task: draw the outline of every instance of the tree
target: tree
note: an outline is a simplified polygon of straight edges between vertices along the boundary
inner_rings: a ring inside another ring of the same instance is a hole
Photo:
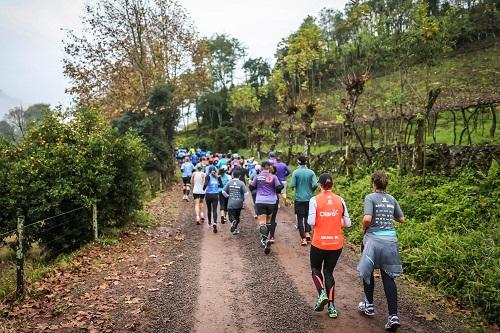
[[[220,90],[228,90],[233,85],[234,75],[238,61],[245,55],[245,49],[237,39],[224,34],[218,34],[210,39],[206,40],[211,57],[210,60],[210,67],[213,85],[212,89],[215,91]]]
[[[34,122],[40,121],[43,117],[43,111],[50,111],[50,106],[47,104],[39,103],[30,106],[26,110],[21,106],[15,107],[8,112],[6,119],[8,123],[14,131],[14,138],[24,137],[26,130],[28,125]]]
[[[246,125],[249,123],[248,119],[248,115],[259,111],[260,107],[260,101],[257,94],[259,90],[256,91],[251,85],[246,84],[234,87],[229,93],[229,111],[233,119],[233,123],[240,129],[244,130]]]
[[[257,58],[251,58],[246,61],[243,66],[246,76],[246,83],[253,87],[256,91],[263,86],[268,82],[271,75],[271,68],[268,62],[261,57]]]
[[[14,129],[6,120],[2,120],[1,122],[0,120],[0,138],[2,138],[10,142],[15,140],[15,133]]]
[[[83,31],[80,36],[68,30],[65,45],[64,73],[71,80],[72,85],[68,92],[76,96],[80,104],[87,105],[100,104],[104,112],[109,116],[115,116],[129,111],[136,112],[148,112],[147,95],[156,85],[166,83],[178,88],[172,102],[177,105],[181,105],[198,93],[194,86],[190,89],[182,88],[192,82],[193,69],[202,64],[203,57],[199,57],[199,46],[196,32],[185,10],[174,0],[104,0],[87,5],[82,21]]]

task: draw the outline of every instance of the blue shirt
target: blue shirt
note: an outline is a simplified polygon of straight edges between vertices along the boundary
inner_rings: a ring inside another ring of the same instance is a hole
[[[209,194],[218,194],[219,192],[219,182],[218,178],[210,174],[209,176],[208,174],[208,184],[206,189],[206,193]]]
[[[182,177],[191,177],[192,174],[194,170],[194,167],[192,163],[190,162],[184,162],[181,166]]]
[[[221,193],[223,189],[226,185],[232,178],[232,177],[226,174],[222,175],[220,177],[222,184],[222,188],[219,188],[219,193]]]

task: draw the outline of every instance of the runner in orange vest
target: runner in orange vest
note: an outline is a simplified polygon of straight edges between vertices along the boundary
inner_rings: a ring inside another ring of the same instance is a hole
[[[342,227],[351,227],[351,222],[345,201],[339,196],[335,194],[331,191],[333,184],[332,175],[325,173],[320,175],[319,182],[322,192],[318,195],[310,199],[309,206],[308,224],[314,227],[314,232],[310,252],[310,259],[313,281],[317,289],[319,295],[314,310],[319,312],[323,310],[326,304],[328,304],[328,314],[330,318],[336,318],[338,314],[334,304],[334,295],[335,281],[333,275],[333,271],[342,251],[344,241],[342,231]]]

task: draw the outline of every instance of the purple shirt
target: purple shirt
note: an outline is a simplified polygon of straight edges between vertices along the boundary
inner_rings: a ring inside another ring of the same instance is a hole
[[[277,200],[276,187],[280,186],[281,184],[278,178],[274,175],[267,172],[261,172],[260,174],[256,175],[251,185],[256,188],[256,199],[255,204],[275,204]]]
[[[276,169],[276,175],[280,181],[286,181],[286,177],[291,173],[289,169],[285,163],[281,162],[276,162],[275,161],[274,166]]]

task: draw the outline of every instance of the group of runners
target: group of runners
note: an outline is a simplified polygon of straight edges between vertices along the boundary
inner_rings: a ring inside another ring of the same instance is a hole
[[[335,281],[333,272],[342,251],[344,242],[342,228],[351,227],[351,219],[344,199],[332,191],[333,179],[330,174],[324,173],[317,177],[314,171],[308,168],[306,156],[298,156],[298,167],[293,171],[272,151],[266,160],[259,163],[252,158],[246,159],[236,154],[228,155],[220,154],[200,156],[198,163],[193,163],[192,158],[186,157],[180,167],[183,180],[183,199],[189,202],[189,193],[192,186],[197,225],[205,223],[205,202],[207,207],[208,226],[214,233],[218,232],[218,213],[220,209],[220,224],[230,223],[230,230],[235,236],[240,233],[241,214],[247,194],[252,193],[254,216],[258,222],[258,231],[260,235],[260,245],[266,254],[270,253],[272,244],[275,242],[276,218],[281,202],[288,203],[286,198],[287,178],[291,175],[289,186],[295,190],[294,208],[301,246],[310,245],[310,261],[313,281],[318,293],[318,298],[313,310],[320,312],[327,308],[328,316],[335,319],[338,315],[335,305]],[[394,279],[402,273],[402,269],[394,221],[404,222],[405,218],[396,199],[385,192],[388,183],[387,176],[381,172],[375,172],[372,176],[372,193],[365,197],[362,227],[364,234],[361,259],[358,265],[358,270],[363,281],[364,299],[358,305],[359,311],[367,316],[374,316],[373,295],[375,282],[373,273],[375,269],[380,269],[382,281],[387,301],[389,317],[384,329],[394,332],[400,325],[397,309],[397,289]],[[314,192],[319,187],[321,192],[314,196]]]

